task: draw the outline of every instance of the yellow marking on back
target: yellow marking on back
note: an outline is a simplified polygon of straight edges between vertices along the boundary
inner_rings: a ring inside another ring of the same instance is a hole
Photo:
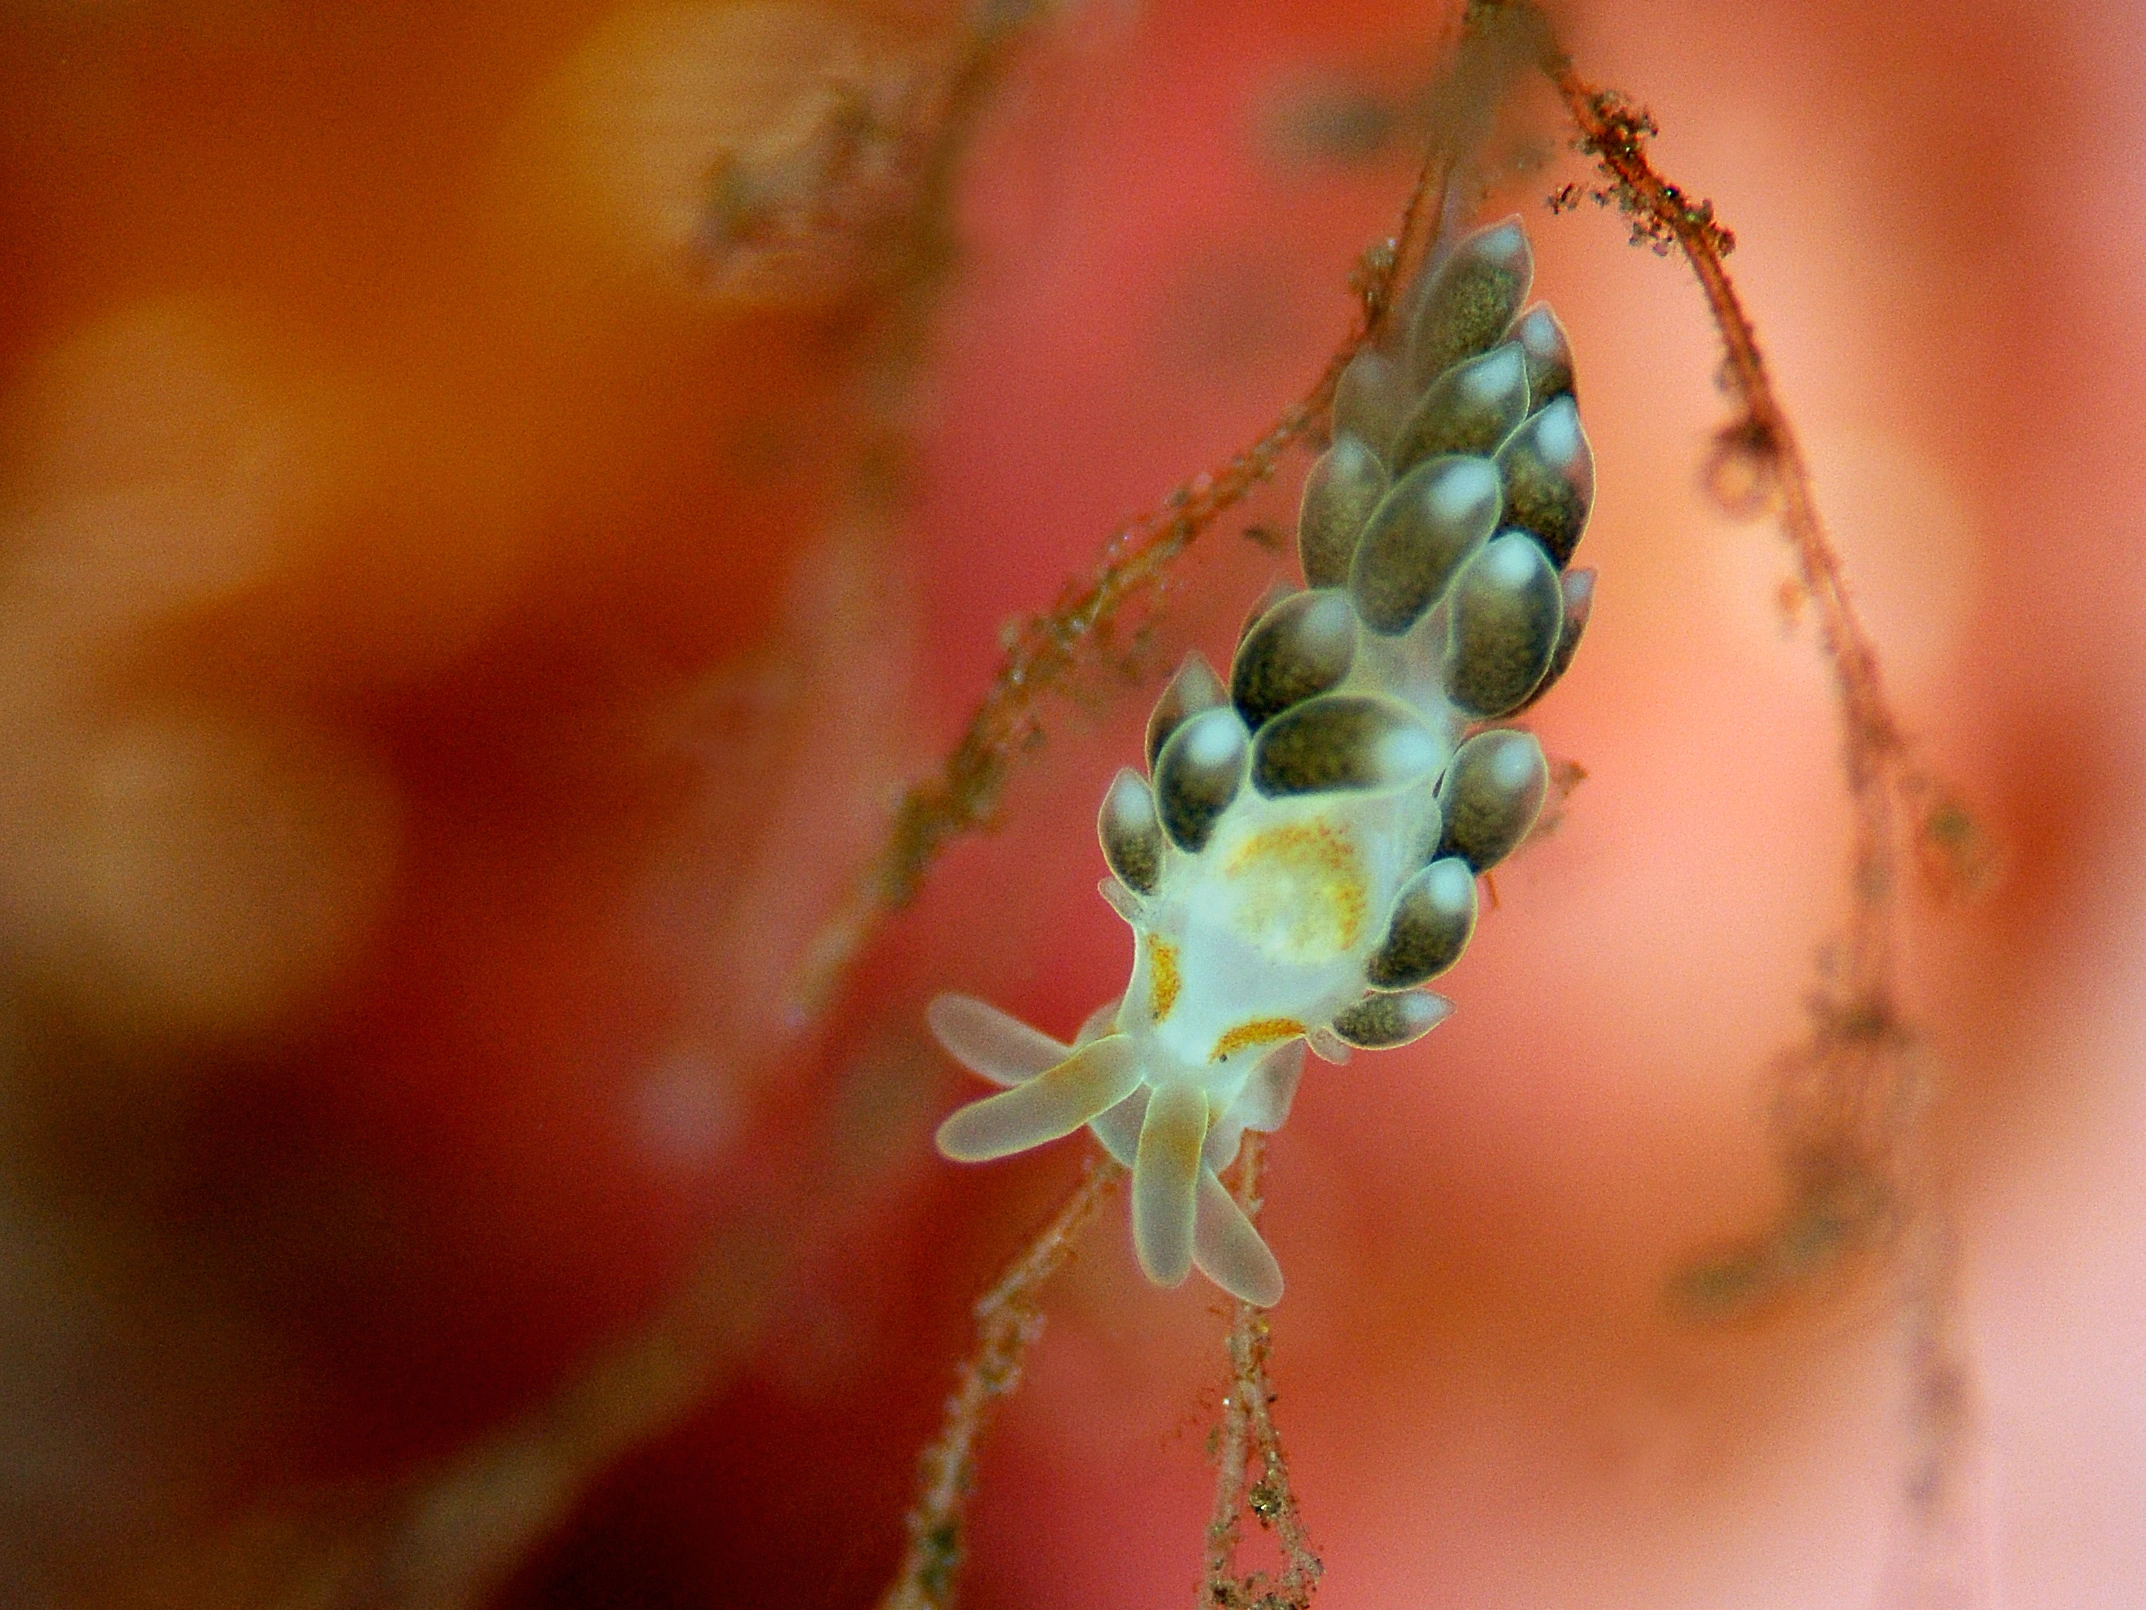
[[[1248,1020],[1227,1031],[1219,1037],[1210,1055],[1210,1060],[1217,1060],[1235,1051],[1259,1044],[1283,1041],[1304,1035],[1307,1031],[1305,1025],[1295,1019],[1271,1017]]]
[[[1313,819],[1286,824],[1253,834],[1237,846],[1222,870],[1236,891],[1235,926],[1271,953],[1302,961],[1323,961],[1356,947],[1364,933],[1368,901],[1365,871],[1353,842],[1343,828]]]
[[[1175,946],[1151,935],[1149,939],[1151,1010],[1152,1022],[1159,1024],[1169,1016],[1179,998],[1182,980]]]

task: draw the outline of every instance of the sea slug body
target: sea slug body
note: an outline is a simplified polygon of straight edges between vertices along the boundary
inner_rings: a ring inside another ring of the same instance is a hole
[[[1592,604],[1593,572],[1567,569],[1593,501],[1593,458],[1578,418],[1565,333],[1546,306],[1524,308],[1533,268],[1524,232],[1515,218],[1454,241],[1418,278],[1396,350],[1360,353],[1337,391],[1332,445],[1307,476],[1297,534],[1306,587],[1272,602],[1248,625],[1225,682],[1194,652],[1159,697],[1148,726],[1145,772],[1125,767],[1106,790],[1097,828],[1109,872],[1100,891],[1135,931],[1129,986],[1064,1044],[969,996],[941,995],[927,1011],[933,1034],[958,1062],[1004,1089],[955,1111],[937,1131],[940,1151],[960,1162],[1001,1158],[1087,1127],[1131,1171],[1135,1251],[1150,1280],[1174,1286],[1195,1266],[1233,1296],[1264,1307],[1280,1299],[1283,1277],[1269,1248],[1220,1182],[1247,1129],[1272,1131],[1286,1119],[1309,1050],[1327,1060],[1412,1042],[1445,1018],[1452,1004],[1420,988],[1458,961],[1477,922],[1476,884],[1531,828],[1547,794],[1547,765],[1534,735],[1504,723],[1536,701],[1569,665]]]

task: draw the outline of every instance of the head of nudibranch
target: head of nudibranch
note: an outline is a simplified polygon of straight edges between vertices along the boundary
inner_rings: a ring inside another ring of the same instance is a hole
[[[932,1031],[955,1060],[1004,1089],[954,1112],[937,1131],[941,1152],[961,1162],[1001,1158],[1087,1127],[1132,1174],[1135,1251],[1150,1280],[1174,1286],[1195,1266],[1235,1297],[1264,1306],[1279,1300],[1283,1278],[1270,1250],[1220,1182],[1247,1129],[1271,1131],[1285,1120],[1309,1049],[1327,1060],[1412,1042],[1448,1016],[1451,1003],[1420,988],[1459,960],[1477,921],[1477,880],[1528,834],[1547,795],[1547,765],[1534,735],[1507,724],[1566,670],[1589,615],[1593,573],[1567,569],[1592,505],[1593,459],[1579,422],[1565,333],[1546,306],[1524,307],[1533,270],[1517,218],[1459,239],[1416,283],[1397,347],[1360,353],[1341,378],[1331,446],[1307,476],[1296,539],[1307,586],[1266,604],[1247,625],[1224,683],[1195,651],[1161,695],[1147,724],[1146,771],[1123,768],[1107,789],[1097,827],[1109,873],[1100,890],[1136,936],[1128,988],[1064,1044],[969,996],[941,995],[927,1012]]]

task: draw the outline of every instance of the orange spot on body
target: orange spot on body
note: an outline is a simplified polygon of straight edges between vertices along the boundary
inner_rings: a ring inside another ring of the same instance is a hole
[[[1304,1035],[1307,1031],[1305,1025],[1292,1018],[1270,1017],[1249,1020],[1227,1031],[1219,1037],[1211,1053],[1211,1059],[1219,1059],[1235,1051],[1257,1045],[1278,1042]]]
[[[1152,1020],[1158,1024],[1167,1018],[1177,1002],[1181,989],[1181,974],[1178,964],[1176,947],[1162,940],[1150,937],[1150,981]]]

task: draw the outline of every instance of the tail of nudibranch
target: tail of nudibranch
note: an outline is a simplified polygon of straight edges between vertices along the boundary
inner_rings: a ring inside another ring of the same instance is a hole
[[[1136,931],[1135,972],[1125,997],[1096,1013],[1069,1047],[967,997],[940,996],[929,1013],[933,1031],[956,1060],[1007,1089],[955,1112],[939,1130],[940,1150],[961,1161],[1000,1157],[1087,1127],[1134,1173],[1135,1247],[1150,1278],[1172,1285],[1195,1265],[1239,1299],[1271,1305],[1283,1283],[1270,1251],[1219,1182],[1246,1129],[1271,1130],[1285,1119],[1307,1046],[1330,1060],[1418,1039],[1452,1010],[1420,987],[1458,961],[1477,923],[1476,880],[1527,836],[1547,795],[1547,767],[1535,737],[1509,724],[1569,667],[1592,605],[1593,573],[1568,568],[1592,506],[1593,472],[1564,331],[1546,306],[1525,307],[1533,264],[1517,218],[1460,239],[1410,289],[1401,339],[1353,359],[1337,390],[1331,445],[1306,478],[1296,540],[1307,587],[1270,599],[1247,625],[1225,682],[1195,652],[1158,699],[1147,728],[1147,775],[1127,767],[1108,788],[1099,821],[1108,900]]]

